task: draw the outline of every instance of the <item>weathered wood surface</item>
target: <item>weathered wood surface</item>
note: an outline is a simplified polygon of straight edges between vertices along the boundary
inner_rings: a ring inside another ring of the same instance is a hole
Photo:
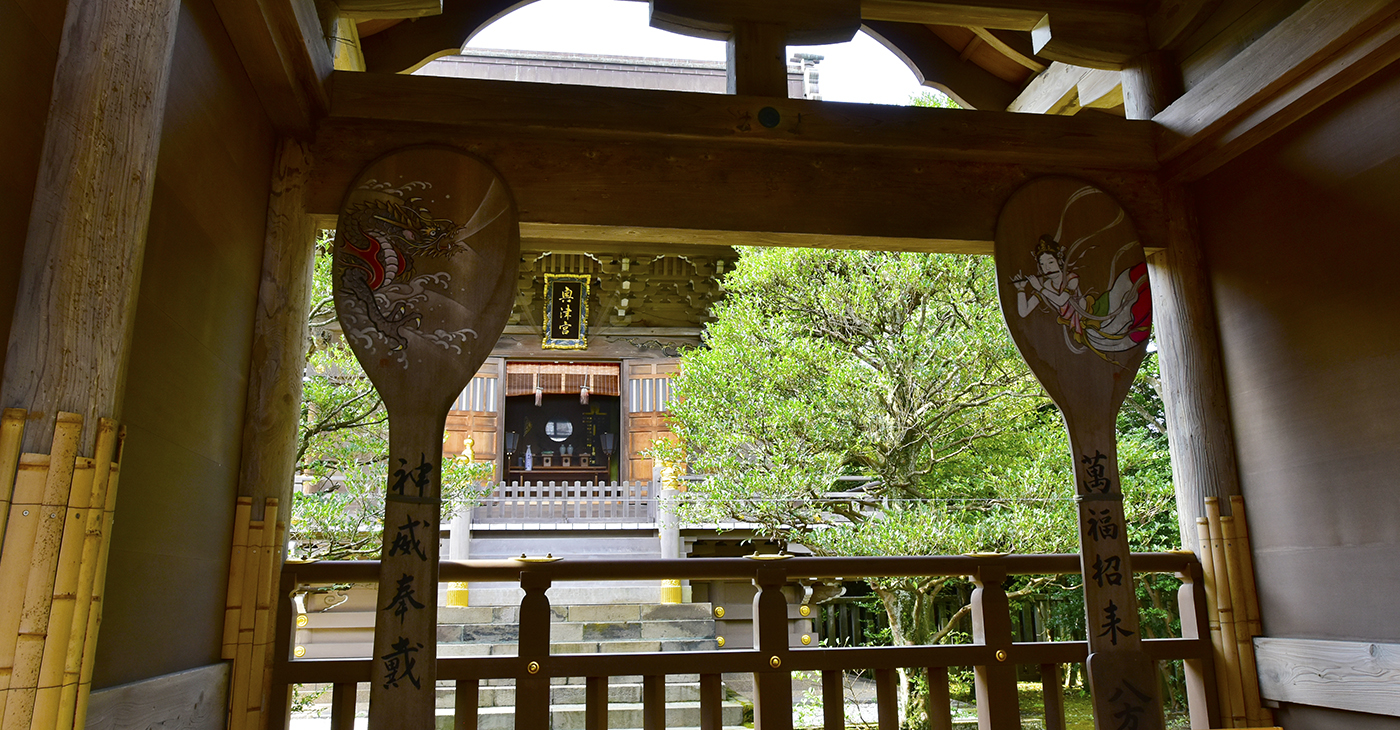
[[[136,729],[185,730],[222,730],[225,726],[225,709],[230,665],[221,663],[91,692],[86,730],[125,730]]]
[[[405,148],[374,162],[350,185],[337,228],[334,275],[337,313],[348,342],[384,401],[390,418],[389,468],[379,580],[369,723],[372,730],[432,725],[437,675],[436,632],[442,441],[448,410],[498,340],[513,303],[519,259],[519,235],[515,204],[503,179],[480,160],[448,147]]]
[[[990,239],[980,241],[907,237],[903,238],[812,233],[754,232],[742,231],[546,223],[521,223],[522,250],[595,252],[612,251],[631,254],[673,253],[685,250],[712,256],[723,255],[727,248],[737,246],[809,247],[854,250],[887,251],[893,250],[980,254],[991,255],[993,243]]]
[[[785,44],[802,45],[837,43],[851,40],[859,29],[861,17],[859,0],[768,0],[758,3],[741,0],[650,0],[650,26],[685,35],[718,40],[728,40],[744,23],[781,26],[781,39]]]
[[[295,471],[296,439],[301,400],[307,330],[307,318],[314,261],[314,231],[309,218],[302,211],[302,199],[312,165],[305,144],[286,137],[278,149],[267,212],[267,222],[253,338],[242,439],[239,495],[252,498],[254,519],[262,519],[262,506],[269,496],[284,505],[290,505],[292,477]],[[280,548],[275,567],[280,572]]]
[[[442,0],[336,0],[336,5],[340,12],[355,20],[414,18],[437,15],[442,12]]]
[[[1124,105],[1127,119],[1150,119],[1180,97],[1183,91],[1181,73],[1171,53],[1164,51],[1150,51],[1134,59],[1126,65],[1121,73],[1121,101]]]
[[[268,116],[280,133],[308,138],[313,134],[316,121],[326,110],[327,96],[324,84],[333,67],[330,47],[324,37],[315,0],[214,0],[214,4],[238,52],[239,57]]]
[[[1395,691],[1400,684],[1400,644],[1263,637],[1254,638],[1261,693],[1264,699],[1400,717],[1400,695]]]
[[[1163,393],[1182,546],[1196,544],[1196,519],[1205,516],[1204,499],[1208,497],[1227,498],[1240,492],[1234,437],[1220,351],[1220,342],[1209,278],[1205,265],[1193,203],[1183,186],[1172,186],[1166,189],[1171,241],[1168,250],[1153,254],[1148,260]]]
[[[727,93],[784,99],[789,96],[787,65],[787,30],[782,24],[738,21],[726,42]]]
[[[9,340],[0,405],[27,409],[31,418],[22,442],[25,452],[47,452],[58,411],[81,414],[86,425],[78,443],[92,444],[100,418],[115,415],[119,407],[150,208],[179,4],[173,0],[114,3],[85,0],[70,3],[63,34],[25,248],[20,286]]]
[[[1035,77],[1008,107],[1006,111],[1037,114],[1072,115],[1082,108],[1111,108],[1123,103],[1122,78],[1120,72],[1074,66],[1056,62],[1039,75]]]
[[[984,244],[992,239],[997,211],[1013,190],[1037,173],[1062,172],[1078,175],[1113,194],[1137,220],[1146,246],[1161,247],[1165,231],[1150,123],[1107,118],[1067,118],[753,98],[416,77],[336,73],[332,117],[322,126],[315,149],[317,166],[307,199],[311,213],[333,212],[355,173],[368,161],[396,146],[412,142],[458,144],[489,160],[511,182],[524,222],[919,239]],[[772,104],[784,120],[771,131],[755,121],[758,110]],[[765,199],[764,206],[733,205],[747,196]],[[924,250],[958,250],[958,244],[933,243]]]
[[[1161,153],[1167,177],[1184,182],[1204,176],[1396,60],[1400,55],[1400,3],[1393,0],[1311,0],[1152,118],[1170,133]]]
[[[1004,109],[1016,95],[1019,89],[1017,85],[1007,82],[976,63],[968,63],[961,59],[961,53],[941,38],[929,26],[883,21],[867,21],[862,27],[868,34],[894,52],[904,60],[921,85],[939,89],[946,93],[965,109],[992,110]]]
[[[1151,325],[1151,301],[1143,252],[1132,222],[1113,198],[1079,180],[1047,177],[1030,183],[1013,195],[999,216],[996,239],[997,279],[1003,314],[1015,344],[1064,417],[1075,473],[1089,649],[1087,664],[1096,718],[1123,716],[1131,705],[1133,722],[1143,729],[1164,727],[1155,663],[1143,652],[1116,452],[1116,417],[1145,353]]]

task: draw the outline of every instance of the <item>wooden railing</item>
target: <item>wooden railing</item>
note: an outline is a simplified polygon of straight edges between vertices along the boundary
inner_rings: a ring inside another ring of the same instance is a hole
[[[589,483],[495,483],[479,506],[472,509],[472,521],[477,523],[508,522],[589,523],[606,522],[655,523],[657,507],[653,482]]]
[[[1086,660],[1086,642],[1014,642],[1005,581],[1008,576],[1080,573],[1079,555],[978,555],[864,558],[797,558],[773,561],[720,558],[674,560],[521,562],[511,560],[442,562],[441,581],[519,581],[526,593],[520,605],[518,656],[439,657],[437,678],[456,681],[455,729],[476,730],[479,681],[508,677],[516,680],[516,727],[520,730],[547,730],[550,726],[550,677],[586,677],[588,728],[606,728],[609,677],[642,675],[646,729],[664,727],[666,674],[700,674],[702,730],[721,729],[721,673],[738,672],[755,674],[755,727],[760,730],[792,730],[792,671],[821,673],[825,729],[840,730],[846,725],[842,678],[845,670],[874,669],[880,730],[899,730],[897,668],[925,668],[930,676],[930,730],[952,729],[946,668],[973,666],[980,728],[1007,730],[1021,727],[1016,668],[1021,664],[1041,667],[1047,730],[1064,729],[1063,706],[1057,666]],[[578,580],[676,580],[753,580],[760,589],[754,604],[754,649],[675,653],[551,654],[548,588],[555,582]],[[781,588],[791,580],[868,577],[970,576],[976,585],[972,595],[973,644],[838,648],[789,646],[787,602]],[[371,659],[295,660],[290,656],[294,629],[293,594],[304,584],[377,582],[378,562],[288,563],[282,574],[268,727],[286,728],[293,683],[333,683],[332,730],[353,728],[355,683],[370,681]],[[1191,553],[1144,553],[1131,556],[1136,573],[1174,573],[1184,582],[1178,596],[1184,637],[1143,640],[1144,650],[1157,660],[1184,660],[1192,728],[1208,728],[1216,717],[1211,659],[1200,565]]]

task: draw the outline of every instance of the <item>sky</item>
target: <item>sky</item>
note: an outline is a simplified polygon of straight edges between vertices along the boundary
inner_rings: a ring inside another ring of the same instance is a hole
[[[648,3],[619,0],[539,0],[509,14],[483,29],[466,46],[473,48],[568,52],[717,61],[725,61],[725,44],[654,29],[648,26]],[[852,42],[821,46],[790,46],[787,55],[798,52],[821,54],[826,58],[820,63],[820,91],[824,100],[884,104],[908,104],[911,97],[925,90],[905,64],[891,52],[862,31]]]

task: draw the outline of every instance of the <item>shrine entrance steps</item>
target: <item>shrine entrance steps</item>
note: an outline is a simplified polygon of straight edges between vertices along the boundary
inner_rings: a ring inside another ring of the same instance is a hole
[[[717,649],[715,623],[710,603],[693,604],[607,604],[555,606],[551,609],[551,654],[675,652],[678,667],[684,665],[684,652]],[[518,607],[511,606],[439,607],[438,652],[440,657],[516,655],[518,640]],[[348,601],[342,607],[306,615],[307,624],[298,634],[307,641],[300,645],[306,658],[367,657],[373,634],[373,611],[369,606],[359,607]],[[511,730],[515,724],[515,688],[513,679],[482,680],[478,695],[478,730]],[[700,728],[699,675],[673,674],[666,676],[666,728]],[[641,676],[613,676],[609,682],[608,728],[630,730],[643,728],[642,680]],[[552,730],[583,730],[585,719],[585,678],[554,678],[550,691]],[[452,729],[456,694],[450,682],[441,682],[437,691],[437,728]],[[294,730],[314,728],[312,716],[329,714],[330,695],[328,691],[292,719]],[[724,701],[722,715],[725,728],[741,727],[744,711],[740,701]],[[358,686],[356,715],[361,723],[368,712],[368,684]],[[314,694],[319,687],[309,686],[301,691]]]

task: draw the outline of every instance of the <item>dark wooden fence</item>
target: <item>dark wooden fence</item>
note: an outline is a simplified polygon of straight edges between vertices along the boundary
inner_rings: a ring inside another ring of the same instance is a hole
[[[825,730],[844,729],[843,672],[862,669],[875,671],[879,730],[899,730],[896,668],[925,668],[932,688],[930,730],[952,730],[946,668],[974,667],[980,728],[1012,730],[1021,726],[1016,682],[1018,665],[1038,666],[1042,677],[1048,730],[1065,727],[1057,665],[1085,661],[1086,642],[1016,642],[1004,583],[1007,576],[1079,573],[1079,555],[871,557],[867,558],[797,558],[771,561],[725,558],[675,560],[520,562],[511,560],[442,562],[441,581],[518,581],[526,593],[520,606],[518,655],[438,658],[438,679],[457,681],[456,730],[476,730],[479,681],[513,677],[516,682],[516,727],[520,730],[547,730],[550,726],[550,677],[586,677],[588,728],[606,728],[609,677],[643,675],[646,729],[660,730],[664,725],[666,674],[701,674],[702,730],[721,730],[721,672],[744,672],[756,676],[755,729],[792,730],[792,671],[819,672],[823,680]],[[754,649],[686,652],[682,662],[674,652],[550,655],[550,606],[545,592],[553,583],[576,580],[662,580],[753,580],[760,588],[755,604]],[[881,576],[970,576],[974,582],[972,609],[976,643],[956,645],[855,647],[789,646],[787,602],[781,588],[791,580]],[[295,683],[334,683],[332,730],[352,729],[355,683],[370,681],[371,660],[294,660],[291,655],[295,613],[291,601],[300,585],[337,583],[376,583],[380,572],[377,561],[288,564],[282,573],[277,616],[276,649],[268,711],[269,728],[285,728],[289,721],[291,689]],[[1175,573],[1183,582],[1179,595],[1184,637],[1144,640],[1144,650],[1158,660],[1185,660],[1192,727],[1211,727],[1213,680],[1199,564],[1191,553],[1144,553],[1131,557],[1137,573]]]

